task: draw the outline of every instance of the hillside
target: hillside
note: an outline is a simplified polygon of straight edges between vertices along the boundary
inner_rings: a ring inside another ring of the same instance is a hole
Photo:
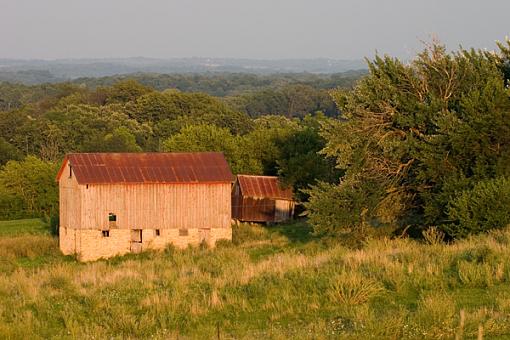
[[[0,338],[157,338],[311,338],[452,338],[456,336],[476,337],[480,331],[488,338],[504,338],[510,334],[510,231],[506,230],[462,240],[450,245],[440,244],[429,245],[408,239],[372,240],[361,250],[349,250],[338,244],[314,238],[305,222],[270,228],[243,226],[235,228],[233,243],[221,243],[217,249],[191,248],[180,252],[169,247],[165,252],[121,257],[108,261],[80,264],[70,257],[63,257],[57,249],[57,240],[45,232],[45,225],[38,220],[0,222]]]

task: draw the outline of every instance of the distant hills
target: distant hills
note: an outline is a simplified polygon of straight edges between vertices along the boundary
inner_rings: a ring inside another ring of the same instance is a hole
[[[246,73],[259,74],[292,73],[331,74],[355,70],[363,70],[367,68],[363,60],[308,59],[293,59],[271,60],[215,58],[190,58],[156,59],[139,57],[137,58],[102,59],[70,59],[48,60],[30,60],[0,59],[0,81],[4,81],[28,84],[53,83],[81,78],[90,78],[141,73],[173,74],[184,73]]]

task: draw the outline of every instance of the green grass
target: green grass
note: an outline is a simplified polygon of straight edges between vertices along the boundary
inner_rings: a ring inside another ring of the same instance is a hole
[[[0,237],[27,234],[34,234],[32,235],[41,234],[49,234],[49,226],[40,219],[21,219],[23,220],[5,221],[0,221]]]
[[[480,325],[486,338],[510,338],[510,231],[502,231],[469,239],[450,245],[427,245],[406,239],[369,241],[361,250],[352,250],[315,238],[305,222],[268,227],[242,225],[234,228],[234,242],[222,242],[216,249],[192,248],[180,251],[170,247],[162,252],[150,252],[83,264],[61,255],[55,238],[44,232],[38,234],[35,230],[44,230],[43,225],[33,220],[8,222],[16,232],[0,234],[0,338],[120,338],[193,339],[216,338],[219,330],[221,339],[239,338],[254,339],[268,338],[331,339],[394,339],[453,338],[457,336],[476,338]]]

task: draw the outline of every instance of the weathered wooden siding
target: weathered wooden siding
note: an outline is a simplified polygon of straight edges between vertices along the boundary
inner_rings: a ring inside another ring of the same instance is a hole
[[[242,220],[243,213],[242,208],[243,208],[241,192],[240,191],[239,183],[236,181],[232,189],[231,200],[232,208],[231,212],[232,218],[238,220]]]
[[[66,169],[59,182],[59,203],[60,225],[65,228],[75,228],[81,225],[81,213],[82,209],[81,200],[81,196],[82,186],[79,185],[74,175],[74,173],[70,178],[69,173],[70,169],[68,164],[66,164]]]
[[[279,222],[284,221],[291,219],[293,214],[294,208],[294,203],[293,201],[285,200],[276,200],[275,203],[275,222]]]
[[[90,185],[81,191],[82,202],[81,213],[81,222],[77,227],[84,229],[100,229],[108,224],[109,212],[116,215],[116,228],[125,229],[161,229],[178,228],[182,229],[197,228],[230,228],[231,213],[230,192],[230,183],[221,184],[112,184]]]

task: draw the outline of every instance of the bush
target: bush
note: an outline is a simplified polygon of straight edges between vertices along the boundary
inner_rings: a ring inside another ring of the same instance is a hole
[[[50,231],[52,235],[57,236],[59,235],[59,215],[57,214],[53,214],[50,218]]]
[[[8,193],[3,192],[0,187],[0,220],[9,220],[25,218],[33,216],[26,211],[23,200],[19,197],[15,195]]]
[[[350,305],[357,305],[366,303],[372,298],[384,292],[384,289],[380,283],[374,280],[364,277],[358,273],[349,273],[343,272],[335,277],[330,285],[329,294],[330,297],[333,302]]]
[[[495,179],[483,181],[476,184],[473,189],[462,192],[459,196],[450,203],[448,209],[448,214],[453,222],[445,228],[453,237],[463,237],[469,234],[474,234],[488,231],[494,229],[500,229],[505,227],[510,224],[510,180],[502,177]]]
[[[426,243],[431,245],[435,245],[443,243],[445,236],[445,234],[435,226],[432,226],[422,232],[422,235]]]

